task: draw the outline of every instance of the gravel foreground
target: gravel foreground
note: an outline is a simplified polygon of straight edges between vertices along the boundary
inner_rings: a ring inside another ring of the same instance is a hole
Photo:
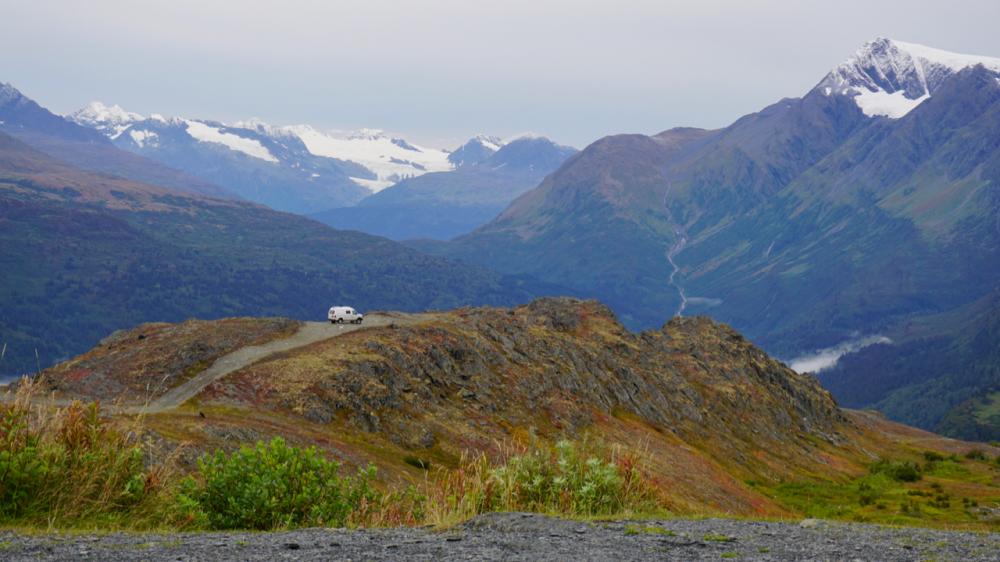
[[[132,560],[437,560],[762,560],[828,560],[833,561],[1000,560],[1000,533],[956,532],[806,520],[801,523],[743,521],[719,519],[651,521],[575,522],[529,514],[511,513],[482,516],[446,532],[424,529],[342,530],[316,529],[268,533],[211,533],[83,535],[55,534],[28,536],[6,531],[0,533],[0,560],[99,560],[105,562]]]

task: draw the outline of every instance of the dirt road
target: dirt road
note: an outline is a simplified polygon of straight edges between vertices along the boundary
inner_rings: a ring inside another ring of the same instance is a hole
[[[332,324],[328,322],[307,322],[293,335],[287,338],[272,341],[265,344],[241,348],[219,358],[208,368],[182,384],[173,388],[147,405],[128,409],[129,413],[156,413],[175,408],[197,395],[207,386],[233,372],[250,365],[268,356],[307,345],[354,331],[395,324],[410,324],[416,322],[421,315],[397,313],[374,313],[365,316],[364,324]]]

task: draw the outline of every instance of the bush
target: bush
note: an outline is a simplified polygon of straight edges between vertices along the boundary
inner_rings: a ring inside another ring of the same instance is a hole
[[[876,502],[882,495],[881,490],[874,486],[870,483],[862,480],[858,485],[859,504],[862,506],[867,506]]]
[[[945,460],[945,456],[937,452],[933,451],[924,451],[923,455],[926,461],[931,462],[939,462]]]
[[[620,515],[656,509],[660,504],[654,487],[640,470],[637,457],[619,450],[609,451],[587,450],[587,446],[560,440],[554,447],[537,447],[509,455],[503,464],[493,465],[485,455],[463,463],[456,471],[442,472],[431,490],[437,521],[460,519],[482,513],[498,511],[523,511],[572,515]]]
[[[914,482],[920,480],[922,476],[920,467],[912,461],[899,461],[882,459],[870,465],[869,469],[872,474],[882,474],[894,480],[902,482]]]
[[[142,501],[155,495],[164,476],[160,467],[144,467],[142,450],[129,435],[110,426],[101,418],[99,404],[84,405],[78,402],[61,409],[34,404],[35,385],[26,379],[21,382],[14,400],[0,404],[0,521],[18,520],[63,525],[76,523],[99,517],[129,519],[131,513]]]
[[[327,460],[313,447],[303,449],[289,446],[280,438],[275,438],[269,443],[258,442],[254,447],[244,446],[229,455],[221,451],[201,457],[198,462],[199,473],[184,482],[177,500],[192,520],[203,520],[213,529],[250,529],[265,530],[306,526],[344,527],[353,515],[365,512],[380,504],[381,496],[371,486],[377,472],[373,465],[359,470],[355,477],[341,477],[339,463]]]
[[[968,451],[964,455],[966,459],[972,460],[987,461],[988,458],[986,454],[983,450],[977,448],[973,448]]]

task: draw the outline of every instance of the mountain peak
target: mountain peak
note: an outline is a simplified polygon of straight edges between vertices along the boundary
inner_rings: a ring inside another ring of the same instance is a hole
[[[495,151],[500,149],[505,143],[500,137],[479,133],[467,142],[475,142]]]
[[[917,44],[879,37],[862,45],[850,58],[830,72],[814,89],[825,95],[850,95],[866,115],[900,118],[932,95],[943,81],[965,68],[982,65],[991,71],[1000,73],[1000,58],[954,53]]]
[[[449,154],[448,159],[452,164],[458,167],[476,164],[485,160],[494,154],[504,146],[504,142],[498,137],[480,133],[471,138],[458,148]]]
[[[0,105],[4,105],[23,98],[23,94],[16,88],[12,84],[8,83],[0,82]]]
[[[120,106],[116,104],[109,106],[99,101],[94,101],[66,117],[73,122],[98,130],[113,138],[120,134],[131,125],[145,119],[143,115],[125,110]]]

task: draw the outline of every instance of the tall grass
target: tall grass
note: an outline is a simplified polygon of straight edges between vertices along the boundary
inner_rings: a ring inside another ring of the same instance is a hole
[[[116,429],[103,421],[98,403],[87,405],[75,401],[62,409],[46,404],[35,383],[25,378],[19,385],[16,393],[0,403],[0,521],[52,526],[105,525],[146,516],[156,503],[156,499],[172,476],[167,464],[145,467],[143,449],[136,441],[136,432]]]
[[[616,447],[602,447],[586,441],[503,448],[503,454],[493,459],[483,454],[467,457],[457,469],[437,469],[421,487],[384,491],[375,487],[376,471],[372,465],[350,475],[341,475],[339,463],[326,459],[317,449],[292,447],[279,438],[228,453],[220,451],[202,456],[195,471],[182,477],[172,459],[146,464],[147,455],[137,437],[143,432],[141,417],[120,428],[101,415],[100,405],[75,402],[60,409],[40,395],[39,386],[25,378],[14,395],[0,402],[0,523],[44,527],[82,528],[269,529],[315,526],[373,527],[427,524],[448,525],[482,513],[497,511],[528,511],[568,516],[623,516],[655,510],[661,505],[655,487],[640,468],[639,455]]]
[[[522,511],[571,516],[627,516],[661,509],[662,503],[655,485],[641,469],[639,454],[618,447],[608,448],[585,442],[561,441],[551,446],[540,444],[518,449],[507,445],[500,461],[492,461],[484,454],[465,459],[457,470],[440,470],[427,486],[428,506],[428,522],[437,525],[448,525],[482,513],[504,511]]]

